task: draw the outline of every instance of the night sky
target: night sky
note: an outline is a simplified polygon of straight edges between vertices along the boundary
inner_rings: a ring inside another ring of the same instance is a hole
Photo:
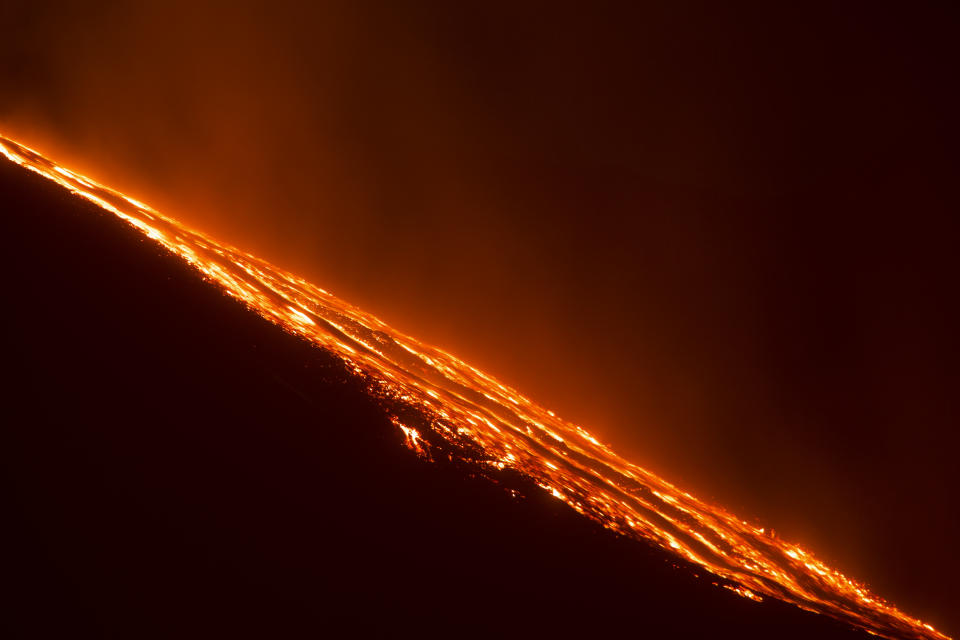
[[[150,1],[133,3],[5,2],[0,6],[0,131],[186,222],[289,269],[422,339],[444,347],[596,433],[628,457],[689,489],[816,551],[817,555],[948,634],[960,634],[957,467],[960,384],[955,118],[957,11],[944,1],[885,7],[870,3],[727,6],[674,3],[595,7],[524,3],[324,3],[322,8],[280,3]]]

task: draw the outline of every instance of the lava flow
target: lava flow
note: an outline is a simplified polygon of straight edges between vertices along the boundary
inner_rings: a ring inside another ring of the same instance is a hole
[[[377,319],[298,277],[187,227],[142,203],[58,165],[25,146],[0,136],[0,152],[13,162],[38,173],[116,215],[192,265],[207,278],[266,319],[340,357],[381,398],[419,412],[430,428],[413,429],[395,414],[392,418],[409,448],[428,459],[442,454],[471,464],[491,475],[508,468],[523,474],[580,513],[625,536],[648,541],[717,576],[717,584],[753,600],[772,597],[839,620],[886,638],[947,639],[931,626],[908,616],[867,590],[864,586],[823,564],[804,549],[781,540],[715,506],[706,503],[618,456],[584,429],[566,421],[452,355],[397,332]]]

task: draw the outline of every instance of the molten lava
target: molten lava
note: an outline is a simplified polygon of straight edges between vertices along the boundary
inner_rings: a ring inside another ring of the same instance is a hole
[[[756,601],[767,595],[837,619],[887,638],[947,639],[931,626],[908,616],[855,581],[824,565],[804,549],[783,541],[721,509],[700,500],[617,455],[582,428],[568,422],[450,354],[395,331],[376,318],[300,278],[185,226],[140,202],[60,166],[21,144],[0,136],[0,151],[11,161],[40,174],[119,217],[182,258],[262,317],[340,357],[380,397],[406,405],[426,416],[431,431],[422,433],[392,416],[408,447],[426,460],[438,454],[465,461],[493,474],[508,468],[521,473],[582,514],[623,535],[651,542],[714,574],[726,589]]]

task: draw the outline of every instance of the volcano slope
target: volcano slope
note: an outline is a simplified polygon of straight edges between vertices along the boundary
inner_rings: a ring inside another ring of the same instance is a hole
[[[3,623],[6,637],[265,637],[314,637],[333,634],[439,636],[592,636],[613,633],[652,637],[857,638],[867,634],[770,598],[754,603],[714,584],[716,579],[655,547],[621,536],[588,519],[522,477],[501,474],[496,484],[465,465],[439,459],[428,465],[409,449],[391,417],[403,409],[385,406],[339,360],[249,311],[184,263],[112,215],[18,166],[0,161],[0,185],[7,294],[6,398],[2,466],[10,496],[4,517],[8,534]],[[416,427],[418,418],[406,411],[405,422]]]

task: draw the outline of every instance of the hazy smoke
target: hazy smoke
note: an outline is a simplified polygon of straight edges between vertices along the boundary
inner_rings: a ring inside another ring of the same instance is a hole
[[[909,513],[941,512],[946,496],[929,453],[960,413],[949,374],[956,366],[955,272],[944,132],[952,117],[943,59],[956,21],[950,16],[776,9],[739,13],[680,5],[604,12],[490,3],[380,3],[205,3],[168,1],[105,4],[5,2],[0,10],[0,130],[187,222],[297,272],[413,333],[491,371],[571,419],[583,422],[645,464],[744,513],[756,513],[850,572],[870,577],[881,594],[903,588],[902,606],[956,597],[930,586],[937,569],[895,564],[900,537],[949,542],[960,536],[956,524],[919,532],[906,524],[876,533],[891,502]],[[904,465],[915,475],[909,482],[886,471]]]

